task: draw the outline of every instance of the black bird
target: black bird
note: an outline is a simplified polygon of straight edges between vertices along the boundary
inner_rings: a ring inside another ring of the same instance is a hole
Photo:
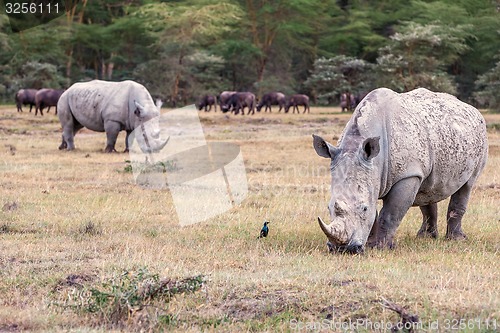
[[[265,221],[263,226],[260,232],[260,237],[259,235],[258,239],[260,238],[267,237],[269,230],[268,224],[271,222]]]

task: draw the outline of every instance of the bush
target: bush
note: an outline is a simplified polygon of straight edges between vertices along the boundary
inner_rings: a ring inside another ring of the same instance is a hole
[[[500,61],[496,63],[494,68],[480,76],[476,82],[476,91],[474,95],[481,107],[489,107],[491,111],[496,112],[500,112],[500,99],[498,93],[500,90]]]
[[[150,273],[147,268],[141,268],[135,271],[126,271],[98,284],[92,285],[76,284],[72,285],[70,290],[63,293],[62,300],[54,304],[65,309],[71,309],[79,314],[86,314],[96,318],[98,322],[107,325],[118,326],[122,325],[129,319],[139,318],[142,325],[147,324],[149,328],[171,322],[172,318],[166,313],[168,303],[176,294],[191,293],[200,289],[204,283],[204,276],[200,275],[179,280],[169,279],[160,279],[159,275]]]

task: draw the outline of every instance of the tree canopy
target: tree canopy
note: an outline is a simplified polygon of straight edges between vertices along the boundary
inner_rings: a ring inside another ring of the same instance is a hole
[[[496,55],[500,54],[500,14],[495,2],[490,0],[386,0],[372,1],[350,0],[180,0],[172,1],[150,0],[67,0],[65,15],[46,24],[16,33],[11,32],[8,17],[0,14],[0,98],[9,102],[19,88],[64,87],[78,81],[94,79],[117,80],[132,79],[142,83],[155,95],[178,105],[191,103],[201,94],[215,94],[223,90],[250,90],[259,95],[277,89],[287,94],[297,92],[309,94],[320,102],[335,103],[341,92],[347,90],[356,93],[383,86],[402,91],[420,87],[453,93],[462,99],[480,106],[495,106],[494,97],[487,96],[498,70]]]

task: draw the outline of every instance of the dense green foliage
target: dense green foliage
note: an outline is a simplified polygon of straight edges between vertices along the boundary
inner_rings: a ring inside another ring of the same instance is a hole
[[[66,2],[78,4],[74,9],[48,24],[18,33],[11,33],[8,19],[0,14],[0,96],[8,102],[19,88],[64,87],[78,81],[97,78],[108,80],[134,79],[146,85],[153,95],[178,104],[192,103],[199,95],[227,90],[251,90],[259,95],[270,90],[309,93],[316,99],[329,103],[336,102],[341,91],[348,90],[358,93],[383,85],[402,92],[421,86],[435,90],[451,92],[470,102],[484,102],[494,107],[488,81],[483,77],[494,69],[495,56],[500,53],[500,15],[495,0],[383,0],[375,1],[353,0],[183,0],[171,1],[149,0],[85,0]],[[475,82],[482,76],[481,84]]]

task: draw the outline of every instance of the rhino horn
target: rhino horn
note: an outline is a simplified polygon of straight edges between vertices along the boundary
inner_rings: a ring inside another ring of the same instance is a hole
[[[150,147],[149,145],[148,147],[151,152],[158,151],[162,150],[168,142],[170,138],[170,136],[165,139],[166,140],[161,141],[160,139],[156,140],[154,140]]]
[[[158,150],[159,150],[163,149],[168,142],[170,138],[170,136],[169,136],[163,141],[165,142],[160,143],[159,147],[158,145]]]
[[[333,223],[329,225],[325,224],[321,218],[322,217],[318,217],[318,222],[323,232],[324,232],[328,239],[332,240],[335,244],[340,245],[346,244],[347,240],[342,238],[346,238],[341,236],[341,234],[333,224]]]

